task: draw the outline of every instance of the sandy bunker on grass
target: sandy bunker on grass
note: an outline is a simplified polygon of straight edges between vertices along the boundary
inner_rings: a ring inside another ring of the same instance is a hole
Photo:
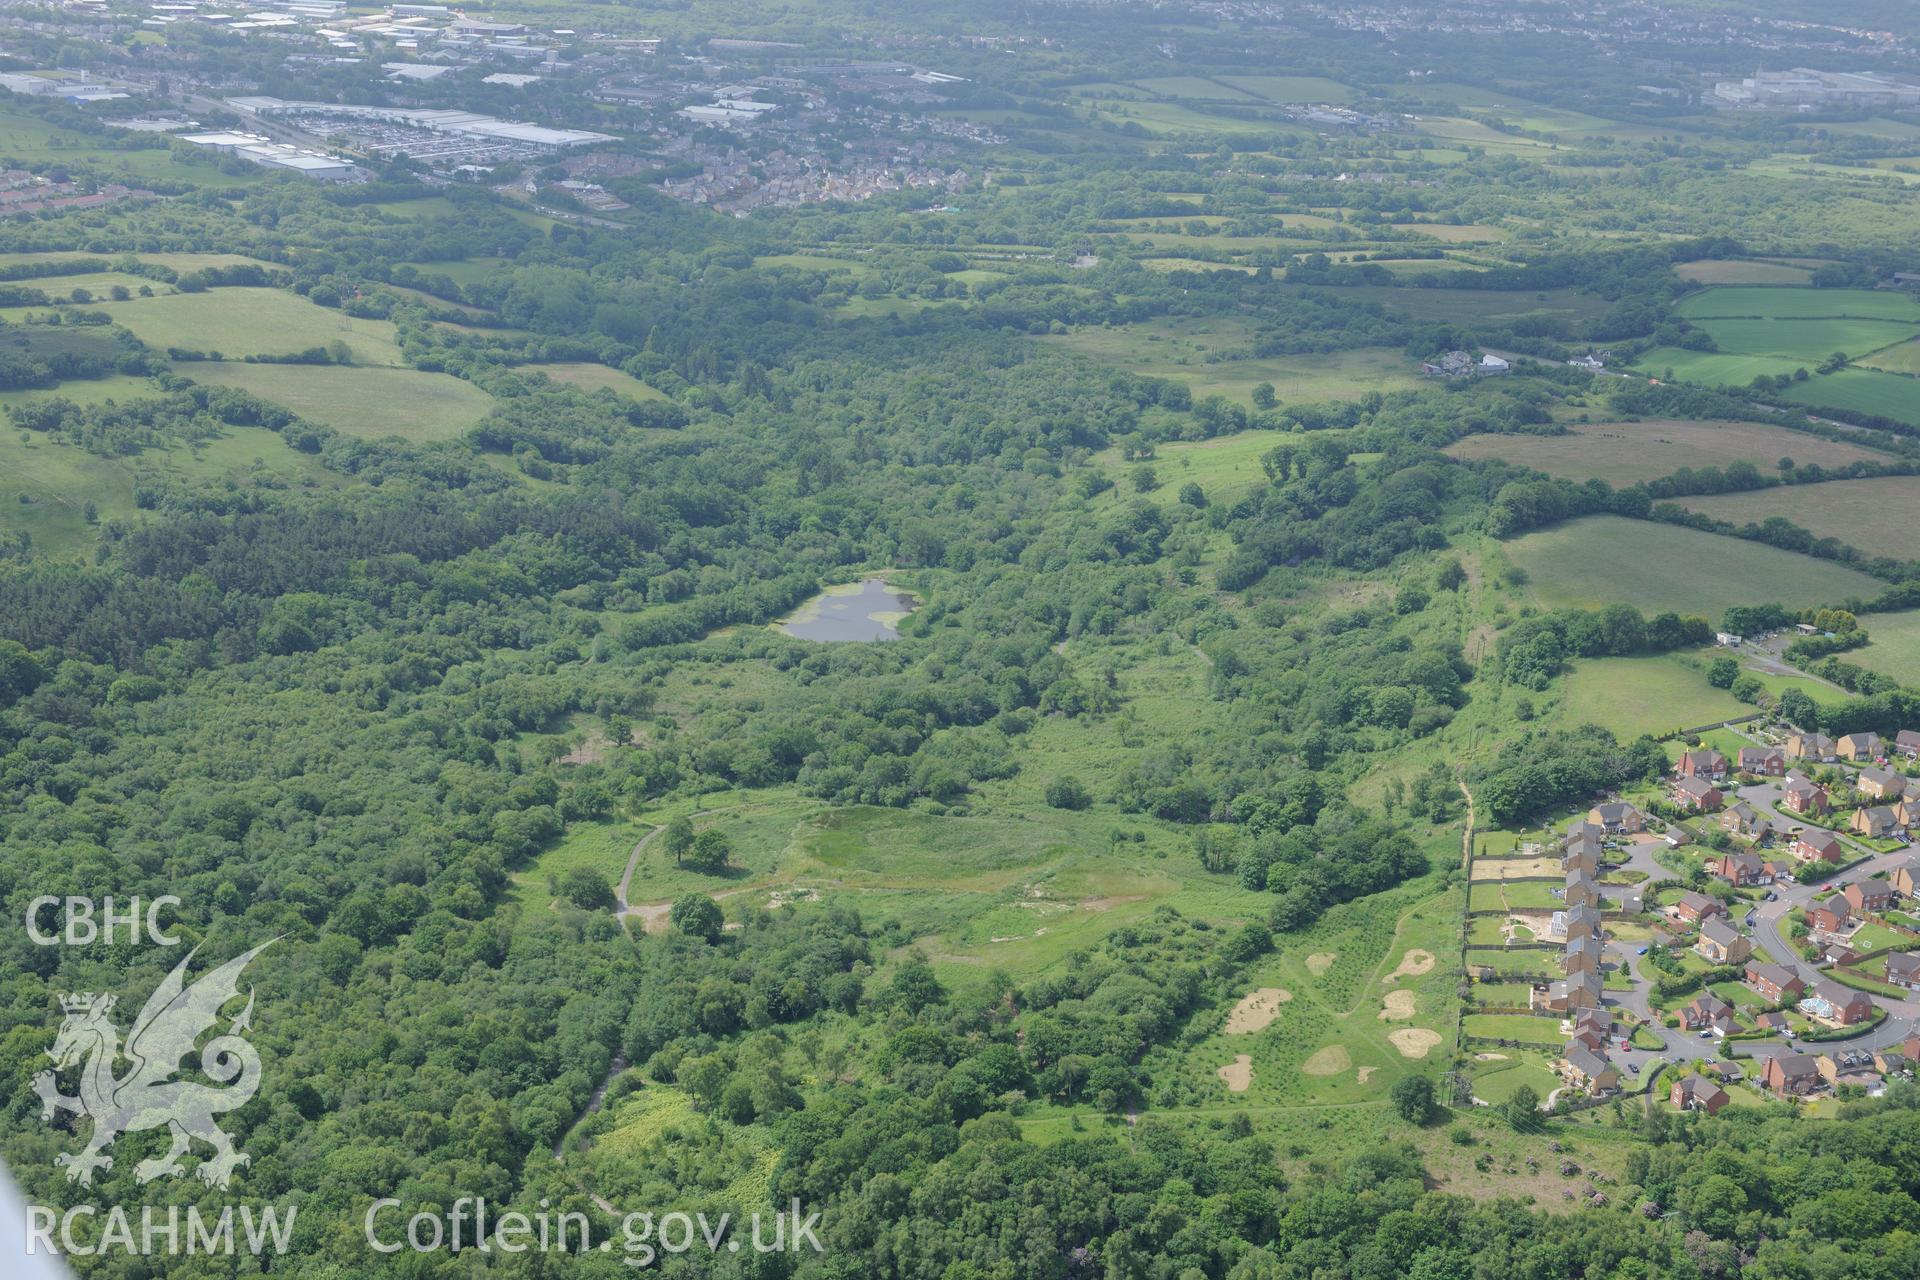
[[[1239,1054],[1232,1063],[1219,1067],[1217,1074],[1226,1084],[1231,1093],[1244,1093],[1250,1085],[1253,1075],[1250,1056],[1246,1054]]]
[[[1431,1050],[1441,1044],[1441,1036],[1436,1032],[1423,1028],[1402,1028],[1389,1033],[1389,1040],[1404,1058],[1419,1059],[1427,1057]]]
[[[1357,1073],[1358,1083],[1365,1085],[1378,1068],[1373,1066],[1364,1066],[1357,1069]]]
[[[1435,957],[1431,952],[1421,949],[1410,949],[1402,958],[1398,967],[1383,979],[1383,983],[1391,983],[1403,976],[1417,977],[1430,972],[1435,964]]]
[[[1381,1020],[1411,1020],[1415,1015],[1415,998],[1412,992],[1405,990],[1397,990],[1387,994],[1384,1000],[1384,1007],[1377,1016]]]
[[[1230,1013],[1225,1026],[1225,1033],[1230,1035],[1247,1034],[1259,1031],[1269,1025],[1277,1015],[1279,1006],[1291,1000],[1291,993],[1281,988],[1268,987],[1255,990],[1241,999]]]
[[[1348,1069],[1352,1065],[1349,1053],[1343,1045],[1336,1044],[1323,1047],[1306,1060],[1299,1069],[1304,1075],[1322,1077],[1338,1074]]]
[[[1328,972],[1337,958],[1336,953],[1315,953],[1307,957],[1305,963],[1308,970],[1313,976],[1322,976]]]

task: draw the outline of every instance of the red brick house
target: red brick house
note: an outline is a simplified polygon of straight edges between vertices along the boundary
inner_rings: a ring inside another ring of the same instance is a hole
[[[1920,990],[1920,953],[1889,952],[1885,958],[1885,978],[1888,983],[1910,990]]]
[[[1819,861],[1831,864],[1839,864],[1845,860],[1845,848],[1835,834],[1819,830],[1808,830],[1798,837],[1791,848],[1794,855],[1804,861]]]
[[[1709,874],[1737,887],[1770,885],[1775,881],[1776,871],[1774,864],[1751,853],[1727,853],[1709,862],[1706,867]]]
[[[1695,812],[1712,812],[1718,810],[1724,802],[1723,792],[1697,775],[1679,779],[1674,785],[1672,791],[1675,802],[1682,807]]]
[[[1784,966],[1751,961],[1746,967],[1744,980],[1747,986],[1768,1001],[1776,1003],[1797,999],[1805,990],[1805,983],[1794,971]]]
[[[1671,908],[1674,918],[1693,925],[1708,915],[1725,914],[1726,907],[1718,900],[1693,891],[1683,891]]]
[[[1675,1081],[1670,1090],[1670,1104],[1681,1110],[1702,1110],[1710,1115],[1717,1114],[1730,1100],[1728,1094],[1715,1082],[1704,1076],[1688,1075]]]
[[[1842,1026],[1854,1025],[1869,1019],[1875,1011],[1875,1004],[1866,993],[1843,986],[1830,980],[1817,981],[1802,1003],[1804,1011]]]
[[[1778,747],[1742,747],[1737,756],[1739,771],[1756,776],[1775,777],[1784,776],[1787,770],[1787,755]]]
[[[1767,1059],[1760,1078],[1762,1086],[1780,1097],[1799,1097],[1811,1094],[1824,1083],[1814,1055],[1794,1053],[1781,1055]]]
[[[1847,928],[1852,919],[1850,908],[1843,898],[1834,898],[1825,903],[1808,908],[1806,912],[1806,922],[1810,933],[1827,934],[1839,932]]]
[[[1883,911],[1891,906],[1894,898],[1894,891],[1886,881],[1875,878],[1851,883],[1843,890],[1841,896],[1845,899],[1853,914],[1857,915]]]
[[[1716,750],[1704,749],[1682,753],[1675,767],[1676,776],[1683,778],[1699,778],[1718,781],[1726,776],[1728,769],[1726,758]]]
[[[1782,802],[1787,809],[1800,815],[1816,815],[1828,812],[1832,804],[1825,788],[1798,774],[1788,774],[1782,788]]]

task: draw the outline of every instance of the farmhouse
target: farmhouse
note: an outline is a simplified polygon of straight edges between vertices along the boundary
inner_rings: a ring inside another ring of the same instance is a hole
[[[1850,1026],[1866,1020],[1873,1015],[1875,1007],[1870,997],[1864,993],[1825,979],[1816,982],[1811,990],[1798,1004],[1801,1011],[1813,1017],[1841,1026]]]
[[[1585,817],[1587,821],[1599,827],[1608,834],[1625,834],[1638,833],[1644,829],[1644,818],[1636,808],[1629,803],[1615,801],[1594,806]]]
[[[1825,789],[1803,776],[1789,773],[1782,787],[1782,801],[1786,808],[1801,815],[1825,814],[1830,808],[1830,799]]]
[[[1715,1114],[1730,1102],[1729,1095],[1717,1083],[1702,1075],[1687,1075],[1675,1081],[1670,1090],[1670,1104],[1681,1110],[1702,1110],[1711,1115]]]
[[[1741,747],[1738,753],[1738,767],[1741,772],[1758,776],[1779,777],[1785,774],[1787,767],[1787,754],[1778,747]]]
[[[1699,777],[1683,777],[1673,785],[1673,797],[1680,806],[1695,812],[1711,812],[1720,808],[1724,800],[1723,794],[1710,783]]]
[[[1885,746],[1883,739],[1876,733],[1869,731],[1843,735],[1836,744],[1837,757],[1856,761],[1878,759],[1884,754]]]
[[[1813,1054],[1793,1053],[1768,1058],[1760,1078],[1762,1086],[1783,1098],[1807,1096],[1824,1084]]]
[[[1849,884],[1841,893],[1853,914],[1862,915],[1886,910],[1891,906],[1895,895],[1891,885],[1877,877]]]
[[[1885,978],[1889,984],[1912,990],[1920,990],[1920,953],[1889,952],[1885,958]]]
[[[1904,777],[1890,771],[1874,767],[1860,769],[1855,781],[1856,787],[1861,794],[1871,799],[1882,801],[1898,799],[1904,791]]]
[[[1885,806],[1872,806],[1854,810],[1848,821],[1849,829],[1855,833],[1871,839],[1886,839],[1899,829],[1897,816],[1892,808]]]
[[[1839,864],[1845,860],[1845,850],[1838,837],[1829,832],[1817,830],[1808,830],[1795,840],[1790,851],[1802,861],[1819,861],[1832,864]]]
[[[1618,1087],[1619,1079],[1618,1071],[1600,1054],[1578,1043],[1571,1043],[1563,1050],[1563,1056],[1556,1064],[1556,1070],[1570,1084],[1593,1096],[1601,1095]]]
[[[1700,778],[1716,781],[1724,778],[1727,773],[1727,760],[1720,752],[1710,749],[1684,752],[1676,763],[1675,772],[1680,778]]]
[[[1694,949],[1702,957],[1717,965],[1731,965],[1744,964],[1751,954],[1751,945],[1748,939],[1737,931],[1729,921],[1718,915],[1708,917],[1702,924]]]
[[[1707,1030],[1718,1036],[1724,1036],[1738,1029],[1732,1006],[1721,998],[1710,993],[1703,993],[1681,1009],[1679,1015],[1682,1025],[1689,1030]]]
[[[1746,985],[1767,1000],[1776,1003],[1798,998],[1805,988],[1805,984],[1793,970],[1776,964],[1750,961],[1746,968],[1744,978]]]
[[[1833,740],[1825,735],[1817,733],[1791,735],[1785,741],[1785,752],[1792,759],[1816,763],[1833,763],[1836,758],[1836,746]]]
[[[1674,918],[1684,923],[1697,923],[1709,915],[1724,914],[1726,909],[1717,899],[1690,890],[1683,891],[1670,909]]]
[[[1737,887],[1770,885],[1774,882],[1776,871],[1774,864],[1752,853],[1727,853],[1706,864],[1709,874]],[[1740,806],[1736,806],[1722,815],[1722,822],[1735,813]]]

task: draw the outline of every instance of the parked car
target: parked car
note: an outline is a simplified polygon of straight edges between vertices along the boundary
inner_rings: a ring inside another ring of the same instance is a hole
[[[1648,947],[1644,946],[1638,948],[1635,954],[1639,956],[1645,956],[1648,952]]]

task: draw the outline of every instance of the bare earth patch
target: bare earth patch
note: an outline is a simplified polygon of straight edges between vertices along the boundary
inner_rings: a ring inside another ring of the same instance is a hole
[[[1495,882],[1528,877],[1558,876],[1562,869],[1558,860],[1553,858],[1501,858],[1497,859],[1479,859],[1475,861],[1472,878],[1476,882]]]
[[[1421,1028],[1402,1028],[1389,1033],[1389,1039],[1402,1056],[1411,1059],[1426,1058],[1430,1051],[1441,1043],[1441,1036],[1432,1030]]]
[[[1330,970],[1337,957],[1337,953],[1318,953],[1307,956],[1305,963],[1308,970],[1313,976],[1321,976]]]
[[[1347,1050],[1342,1044],[1324,1046],[1302,1064],[1301,1070],[1304,1075],[1320,1077],[1335,1075],[1348,1069],[1352,1064]]]
[[[1367,1083],[1370,1077],[1378,1068],[1371,1066],[1359,1067],[1357,1072],[1358,1082],[1363,1085]]]
[[[1413,949],[1408,951],[1394,971],[1383,978],[1383,983],[1391,983],[1403,976],[1421,976],[1431,971],[1436,963],[1433,953],[1419,949]]]
[[[1225,1034],[1234,1035],[1257,1032],[1271,1023],[1277,1015],[1279,1006],[1291,1000],[1291,993],[1281,988],[1260,988],[1243,997],[1230,1012],[1225,1028]]]
[[[1244,1093],[1250,1085],[1253,1076],[1250,1055],[1239,1054],[1233,1062],[1218,1068],[1217,1074],[1226,1084],[1231,1093]]]
[[[1508,1056],[1502,1053],[1492,1052],[1479,1052],[1474,1055],[1476,1061],[1502,1061],[1507,1060]]]
[[[1411,991],[1397,990],[1387,994],[1384,1000],[1384,1007],[1378,1015],[1379,1020],[1411,1020],[1415,1015],[1415,996]]]

